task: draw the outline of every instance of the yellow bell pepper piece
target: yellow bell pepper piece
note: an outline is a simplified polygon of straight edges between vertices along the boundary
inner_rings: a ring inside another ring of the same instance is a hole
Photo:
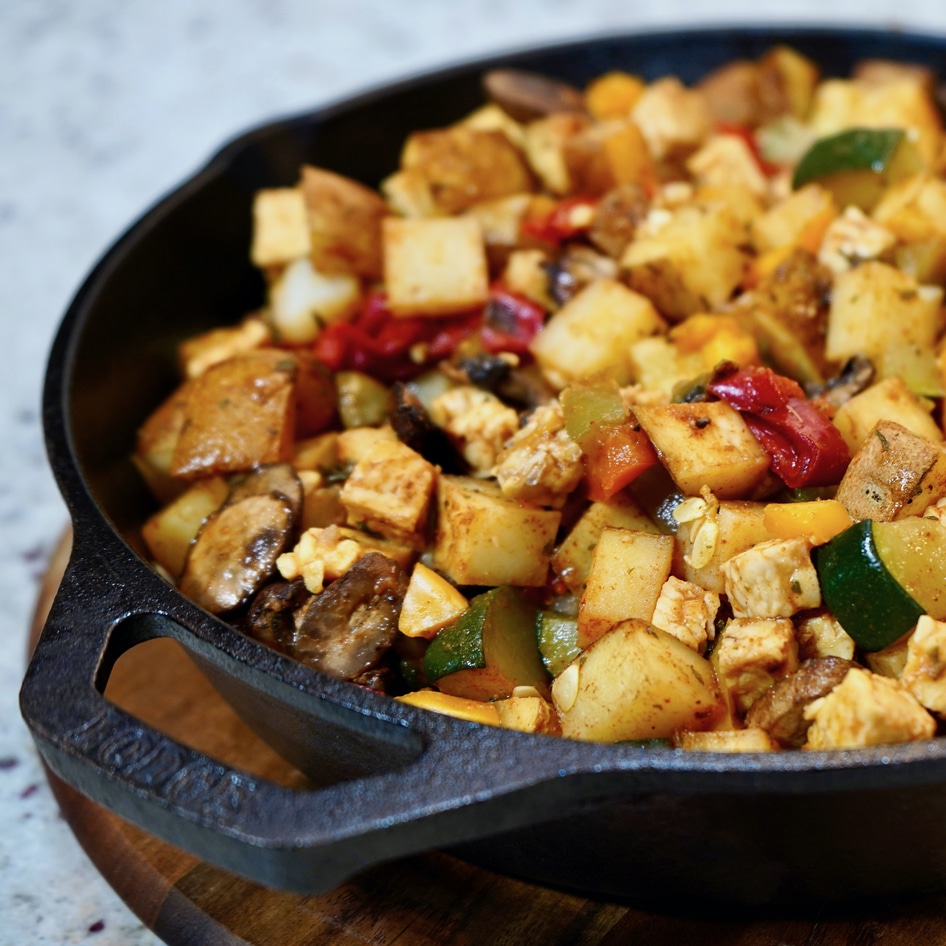
[[[617,118],[626,118],[645,89],[645,84],[642,78],[617,70],[605,74],[591,82],[585,91],[585,104],[591,114],[600,121]]]
[[[838,500],[816,500],[807,502],[767,504],[764,511],[764,525],[774,538],[785,539],[808,536],[816,545],[822,545],[852,525],[852,519],[844,507]]]

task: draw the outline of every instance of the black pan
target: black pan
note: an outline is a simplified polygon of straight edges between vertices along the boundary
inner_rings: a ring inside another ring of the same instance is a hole
[[[946,743],[939,740],[858,751],[725,755],[589,744],[480,726],[421,711],[307,669],[267,649],[185,600],[149,567],[130,538],[152,505],[129,461],[137,427],[175,383],[173,347],[184,336],[237,319],[262,301],[263,286],[248,262],[251,197],[258,187],[294,184],[301,162],[320,164],[375,185],[396,166],[401,143],[409,130],[448,124],[481,103],[480,76],[487,68],[511,64],[580,83],[616,67],[652,78],[673,72],[690,82],[732,58],[759,56],[776,42],[788,42],[838,75],[866,56],[911,60],[946,72],[946,40],[891,32],[767,28],[674,32],[600,38],[456,67],[250,131],[225,147],[198,174],[144,215],[114,245],[83,284],[64,319],[49,360],[43,407],[49,458],[74,520],[74,554],[22,687],[21,709],[45,760],[57,775],[107,808],[195,855],[269,886],[303,892],[325,891],[367,866],[430,848],[449,849],[483,866],[574,891],[649,905],[798,905],[946,888]],[[302,792],[280,787],[203,756],[134,719],[102,697],[110,669],[125,650],[158,635],[178,640],[238,712],[274,747],[321,786]]]

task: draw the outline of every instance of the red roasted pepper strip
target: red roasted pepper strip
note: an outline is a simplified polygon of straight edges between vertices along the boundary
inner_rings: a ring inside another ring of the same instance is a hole
[[[545,309],[530,299],[499,284],[491,286],[490,296],[484,311],[481,338],[483,346],[487,351],[495,353],[503,351],[523,354],[528,352],[531,341],[544,326],[546,315]]]
[[[735,370],[716,379],[707,387],[710,392],[739,411],[749,427],[771,458],[771,469],[791,488],[835,485],[840,481],[850,461],[850,452],[839,431],[805,396],[801,387],[794,381],[767,368],[753,366]]]
[[[606,501],[659,461],[658,456],[647,435],[642,430],[636,430],[629,422],[604,426],[598,429],[592,443],[586,447],[584,460],[589,499],[595,501]]]

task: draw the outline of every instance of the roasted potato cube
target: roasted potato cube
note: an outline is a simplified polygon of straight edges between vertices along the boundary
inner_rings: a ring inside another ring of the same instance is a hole
[[[382,273],[381,220],[388,212],[387,204],[377,192],[351,179],[324,169],[303,165],[300,186],[304,198],[311,243],[310,256],[315,269],[326,274],[345,274],[377,279]]]
[[[581,194],[601,195],[620,185],[633,183],[649,186],[656,184],[656,170],[645,140],[636,125],[626,120],[613,120],[588,126],[564,141],[563,155],[571,191]]]
[[[193,378],[203,373],[209,366],[239,354],[254,350],[270,342],[272,338],[271,330],[263,319],[258,317],[249,317],[237,326],[212,329],[184,340],[178,347],[178,359],[182,375],[187,378]]]
[[[381,182],[380,189],[391,211],[399,216],[407,218],[420,218],[443,216],[435,204],[429,183],[421,172],[414,170],[400,170],[388,176]]]
[[[639,339],[659,333],[665,328],[665,323],[649,300],[613,279],[598,279],[581,290],[553,315],[532,342],[531,349],[545,376],[555,386],[561,388],[574,381],[600,374],[607,374],[623,385],[630,380],[629,346]]]
[[[698,186],[703,187],[723,188],[736,185],[745,187],[757,197],[762,198],[768,195],[768,182],[759,167],[758,161],[746,141],[741,137],[730,134],[717,134],[709,137],[706,141],[687,161],[686,167]]]
[[[270,286],[268,318],[273,332],[279,342],[299,346],[311,343],[320,333],[324,325],[349,319],[359,307],[362,297],[360,281],[354,276],[342,273],[328,274],[315,270],[309,258],[302,258],[287,265]]]
[[[285,264],[308,255],[311,249],[311,240],[304,197],[298,188],[274,188],[257,191],[253,204],[253,236],[250,254],[252,262],[259,267]]]
[[[435,206],[445,214],[456,214],[479,202],[533,190],[533,180],[521,153],[502,130],[478,129],[465,124],[447,128],[413,133],[408,137],[402,153],[401,165],[404,170],[421,174],[427,182]]]
[[[882,380],[847,400],[839,407],[832,419],[853,454],[860,448],[876,424],[883,420],[896,422],[918,436],[933,442],[943,441],[943,433],[931,415],[933,403],[914,394],[897,374]]]
[[[712,117],[705,98],[699,91],[686,88],[678,78],[669,76],[656,80],[648,85],[636,102],[631,112],[631,118],[641,130],[655,159],[659,161],[680,159],[693,151],[706,139],[712,128]]]
[[[901,683],[926,708],[940,715],[946,714],[946,632],[946,623],[935,620],[928,615],[922,615],[907,643],[907,659],[900,678]]]
[[[839,210],[830,191],[816,183],[809,183],[777,201],[751,222],[752,243],[761,254],[791,245],[799,245],[811,251],[817,250],[822,235],[830,222],[837,217]]]
[[[747,259],[743,246],[746,240],[745,228],[736,215],[721,201],[684,205],[672,213],[663,225],[641,233],[629,243],[621,259],[621,266],[631,287],[649,298],[663,315],[678,320],[695,313],[708,311],[728,301],[743,277]]]
[[[512,697],[494,702],[499,718],[499,723],[504,728],[533,733],[560,734],[561,728],[553,705],[539,695],[518,695],[514,693]]]
[[[670,573],[674,544],[671,536],[622,528],[606,527],[601,533],[595,548],[592,562],[580,603],[578,621],[578,646],[584,648],[621,622],[631,618],[650,622],[662,587]]]
[[[382,225],[385,279],[391,311],[398,316],[442,316],[464,311],[486,303],[489,285],[487,262],[481,226],[473,215],[451,218],[433,218],[415,219],[385,218]]]
[[[698,496],[702,487],[707,487],[718,497],[724,499],[744,496],[762,481],[769,467],[769,458],[737,411],[723,401],[713,402],[638,406],[633,410],[638,421],[650,438],[662,462],[681,491],[688,496]]]
[[[186,419],[185,410],[194,380],[188,380],[181,385],[149,415],[137,432],[136,447],[132,461],[152,493],[160,503],[167,503],[180,494],[186,487],[186,483],[174,476],[172,470],[175,449]]]
[[[398,619],[398,628],[401,633],[410,637],[432,638],[444,627],[452,623],[469,608],[469,603],[464,595],[453,585],[435,571],[419,562],[414,566]]]
[[[778,751],[781,747],[765,730],[757,727],[750,727],[740,730],[683,731],[673,739],[674,747],[690,751],[725,752],[729,753],[740,752],[763,752]]]
[[[378,440],[357,462],[345,482],[340,497],[348,513],[348,524],[366,528],[387,538],[405,544],[422,545],[428,510],[436,479],[436,469],[414,450],[397,440]]]
[[[639,620],[628,620],[619,624],[589,647],[552,682],[552,698],[559,712],[563,735],[569,738],[608,742],[670,737],[679,730],[709,728],[723,711],[722,701],[710,663],[672,636]]]
[[[226,498],[229,490],[228,482],[222,477],[211,477],[196,482],[170,503],[147,519],[142,528],[142,537],[153,559],[175,579],[180,577],[184,567],[188,551],[201,526],[208,516],[219,508]]]
[[[606,502],[593,502],[575,524],[552,556],[551,564],[554,571],[573,594],[581,594],[592,565],[595,547],[604,529],[608,527],[658,533],[658,529],[634,499],[626,492],[619,492]]]
[[[941,442],[933,442],[915,434],[893,421],[879,421],[854,456],[838,488],[837,497],[854,520],[867,519],[886,521],[921,515],[927,507],[946,494],[946,449]]]
[[[525,126],[525,153],[531,169],[540,179],[546,189],[557,195],[567,195],[572,189],[565,152],[567,142],[574,136],[591,125],[589,116],[576,112],[559,112],[532,121]]]
[[[494,481],[461,476],[441,475],[438,480],[437,497],[437,527],[432,552],[432,567],[459,585],[491,585],[542,586],[546,581],[550,554],[561,517],[560,511],[525,506],[506,498]]]
[[[893,81],[879,84],[851,79],[827,79],[820,83],[815,91],[809,122],[820,137],[855,127],[888,128],[894,127],[907,129],[918,150],[928,166],[934,166],[942,145],[942,124],[937,107],[928,89],[922,82],[910,77],[901,77]]]
[[[290,460],[295,431],[297,362],[289,353],[273,349],[262,349],[229,359],[209,368],[189,386],[184,407],[184,422],[173,453],[171,473],[187,479],[243,471],[258,465]]]

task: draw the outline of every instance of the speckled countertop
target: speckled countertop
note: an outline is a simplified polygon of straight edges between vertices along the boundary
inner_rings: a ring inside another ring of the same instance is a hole
[[[0,574],[3,649],[0,660],[0,944],[95,944],[99,946],[141,946],[158,942],[100,878],[59,816],[17,707],[17,694],[25,663],[25,644],[39,576],[67,518],[46,464],[39,419],[39,399],[45,356],[60,316],[89,267],[132,218],[191,171],[234,132],[274,114],[296,111],[393,78],[461,59],[529,44],[632,28],[735,21],[850,23],[946,33],[946,6],[939,0],[833,0],[770,0],[765,5],[744,0],[665,0],[657,5],[621,0],[185,0],[5,0],[0,3],[0,323],[6,355],[0,374]]]

